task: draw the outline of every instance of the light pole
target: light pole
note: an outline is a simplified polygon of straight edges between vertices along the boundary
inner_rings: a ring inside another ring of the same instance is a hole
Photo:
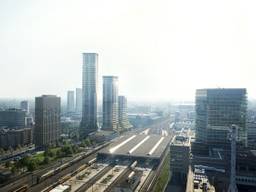
[[[238,190],[236,184],[236,148],[237,132],[237,127],[236,125],[232,125],[231,128],[231,133],[230,137],[231,143],[231,161],[230,182],[228,190],[228,192],[238,192]]]

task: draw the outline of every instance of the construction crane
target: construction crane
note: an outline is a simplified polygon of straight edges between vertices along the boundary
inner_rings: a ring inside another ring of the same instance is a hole
[[[237,127],[236,125],[232,125],[231,128],[230,141],[231,139],[231,167],[230,182],[228,190],[228,192],[238,192],[238,190],[236,184],[236,148],[237,132]]]

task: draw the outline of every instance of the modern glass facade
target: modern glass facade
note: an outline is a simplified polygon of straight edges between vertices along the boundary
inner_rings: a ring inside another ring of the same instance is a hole
[[[116,130],[117,132],[118,128],[118,77],[114,76],[104,76],[103,79],[103,124],[102,129],[105,130],[111,130],[109,131]]]
[[[234,124],[239,127],[238,132],[238,141],[242,143],[243,145],[247,145],[246,115],[247,111],[247,94],[246,89],[200,89],[196,91],[196,140],[207,143],[226,143],[228,140],[228,135],[231,125]]]
[[[74,95],[74,91],[68,91],[67,94],[67,112],[74,112],[75,108],[75,102]]]
[[[25,121],[26,111],[19,109],[18,109],[12,108],[14,109],[0,110],[0,130],[2,127],[17,128],[24,128],[25,126]]]
[[[119,129],[122,129],[123,130],[131,128],[132,126],[129,121],[128,119],[127,110],[127,100],[125,96],[118,96],[118,115],[119,125]]]
[[[82,111],[82,89],[80,88],[76,88],[76,112],[80,114]]]
[[[98,75],[98,54],[96,53],[83,53],[83,65],[82,86],[83,97],[82,102],[82,118],[80,130],[80,136],[83,137],[88,134],[92,132],[97,131],[98,127],[97,122],[97,93],[98,79],[97,81]]]

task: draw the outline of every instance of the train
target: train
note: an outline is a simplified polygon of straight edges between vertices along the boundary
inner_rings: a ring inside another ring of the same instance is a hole
[[[130,168],[133,170],[134,170],[137,164],[137,161],[135,161],[131,164]]]
[[[62,177],[58,180],[58,183],[61,184],[65,182],[66,181],[71,178],[72,174],[71,176],[71,173],[68,174]]]
[[[95,158],[91,160],[86,164],[91,165],[96,162],[96,158]]]
[[[63,185],[61,184],[57,186],[48,192],[70,192],[71,190],[71,186],[69,185]]]
[[[73,176],[77,174],[87,167],[92,165],[96,162],[96,158],[92,159],[83,165],[81,166],[73,172],[66,175],[60,178],[56,184],[58,185],[57,187],[53,187],[57,185],[51,186],[50,186],[44,190],[42,191],[45,192],[49,192],[47,191],[56,189],[69,179]],[[63,168],[67,166],[64,163],[61,167],[58,167],[63,169]],[[52,170],[50,173],[50,175],[48,174],[43,177],[47,177],[45,176],[49,177],[52,173]],[[65,190],[69,191],[71,189],[69,188],[67,189],[64,190],[67,191]],[[64,165],[66,166],[63,166]]]
[[[95,148],[94,149],[94,150],[89,152],[89,153],[84,152],[82,153],[78,156],[69,162],[66,163],[54,169],[49,170],[48,172],[42,175],[37,178],[37,183],[39,183],[52,176],[69,167],[83,159],[91,155],[96,151],[101,149],[106,146],[110,144],[110,142],[108,142],[104,144]],[[90,165],[96,162],[96,158],[95,158],[91,160],[86,164],[89,165]]]
[[[27,192],[28,188],[28,185],[23,185],[13,191],[14,192]]]
[[[85,164],[81,166],[73,172],[72,173],[71,175],[73,176],[85,169],[86,167],[90,166],[96,162],[96,158],[95,158],[91,160]]]
[[[48,172],[42,175],[38,178],[38,183],[42,182],[43,181],[51,176],[52,176],[60,172],[68,167],[72,166],[74,164],[84,158],[82,155],[79,155],[79,156],[69,162],[65,163],[58,167],[54,169],[49,170]]]
[[[38,183],[42,182],[43,181],[51,176],[52,176],[58,173],[68,167],[71,166],[77,162],[83,159],[85,157],[82,155],[80,155],[71,161],[60,166],[55,169],[53,169],[42,175],[38,178]],[[78,169],[79,170],[74,172],[74,173],[78,172],[80,169],[80,171],[84,169],[87,166],[89,166],[96,162],[96,158],[95,158],[91,160],[84,165],[83,165]]]
[[[128,176],[126,180],[129,184],[134,177],[135,173],[133,170]]]

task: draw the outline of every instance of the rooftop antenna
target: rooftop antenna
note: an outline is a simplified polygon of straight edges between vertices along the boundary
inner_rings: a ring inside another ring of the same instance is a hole
[[[238,192],[238,190],[236,184],[236,149],[237,133],[237,127],[236,125],[232,125],[231,128],[230,141],[231,139],[231,167],[230,182],[228,190],[228,192]]]

